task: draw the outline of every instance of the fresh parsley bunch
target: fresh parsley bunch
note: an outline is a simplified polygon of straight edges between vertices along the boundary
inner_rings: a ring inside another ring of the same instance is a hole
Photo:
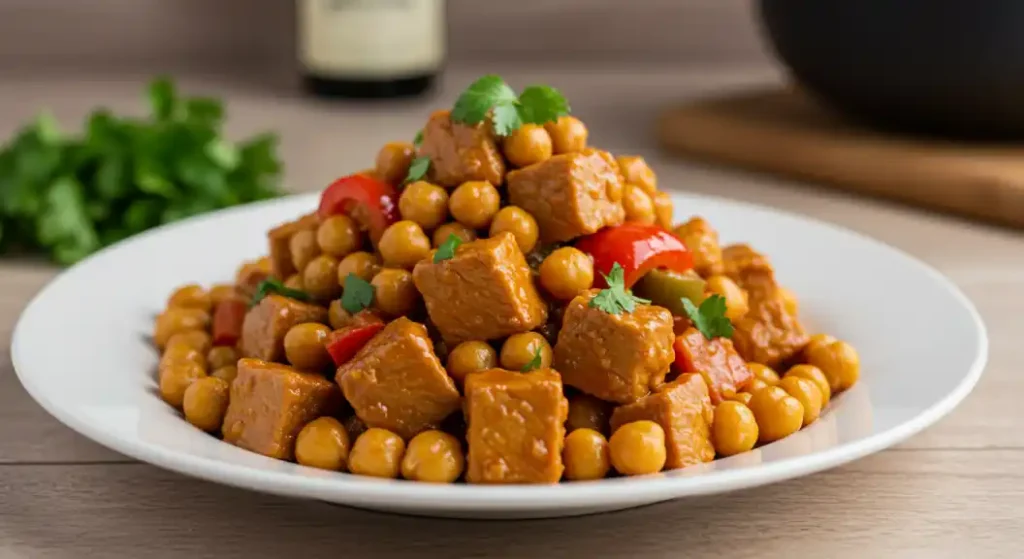
[[[49,115],[43,114],[0,148],[0,252],[42,252],[62,264],[72,264],[101,248],[155,226],[208,211],[279,195],[278,179],[281,169],[275,136],[266,133],[235,144],[222,137],[223,106],[220,100],[204,97],[179,97],[169,79],[156,79],[146,89],[151,113],[146,118],[119,117],[102,108],[91,113],[80,136],[63,135]]]

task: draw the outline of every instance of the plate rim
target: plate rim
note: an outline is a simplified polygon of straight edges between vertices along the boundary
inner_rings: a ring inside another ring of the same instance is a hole
[[[439,485],[403,480],[379,480],[342,473],[323,477],[300,476],[288,471],[271,471],[190,454],[109,433],[55,405],[22,369],[23,324],[26,316],[61,279],[89,261],[127,245],[142,242],[165,231],[285,202],[316,198],[316,193],[296,194],[207,213],[151,229],[102,250],[56,275],[32,297],[17,319],[11,339],[11,358],[15,374],[28,394],[49,414],[72,430],[108,448],[142,462],[199,479],[260,492],[379,507],[397,506],[455,511],[494,511],[517,512],[543,509],[554,510],[589,507],[610,507],[623,502],[652,502],[738,490],[800,477],[845,464],[907,440],[953,411],[977,385],[989,360],[989,342],[986,325],[977,308],[955,282],[921,259],[883,241],[835,223],[783,209],[725,197],[672,190],[672,197],[734,206],[739,209],[799,221],[807,225],[824,228],[899,255],[943,286],[968,312],[976,332],[977,356],[955,388],[908,420],[889,429],[819,451],[744,468],[687,475],[684,470],[642,476],[611,478],[586,482],[512,486],[455,484]],[[292,463],[293,468],[308,469]]]

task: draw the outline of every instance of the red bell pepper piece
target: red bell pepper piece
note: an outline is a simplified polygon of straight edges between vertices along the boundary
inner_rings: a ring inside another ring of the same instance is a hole
[[[340,366],[352,359],[359,350],[384,328],[384,324],[380,321],[364,325],[344,327],[329,334],[325,343],[327,350],[336,366]]]
[[[576,248],[591,255],[594,260],[595,280],[595,287],[607,287],[603,276],[610,272],[614,263],[618,263],[624,270],[625,287],[629,288],[649,271],[658,268],[665,268],[678,272],[684,272],[692,268],[693,264],[692,254],[679,238],[659,226],[637,223],[626,223],[621,225],[608,227],[578,240],[575,245]]]
[[[753,375],[747,366],[746,361],[737,353],[730,339],[716,337],[710,341],[697,329],[692,327],[676,338],[673,347],[675,354],[675,364],[680,373],[700,373],[707,383],[712,402],[717,405],[727,396],[733,395],[744,387],[753,379]]]
[[[325,219],[338,214],[348,215],[368,231],[372,242],[376,244],[386,228],[400,219],[398,207],[398,193],[392,185],[366,175],[354,174],[337,179],[323,191],[318,210],[319,218]]]
[[[240,299],[229,299],[218,303],[214,311],[212,322],[212,328],[213,346],[235,346],[241,336],[244,319],[248,309],[246,302]]]

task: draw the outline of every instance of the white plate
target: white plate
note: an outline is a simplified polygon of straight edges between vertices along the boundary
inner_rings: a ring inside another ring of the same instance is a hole
[[[780,281],[798,294],[804,319],[812,331],[829,332],[853,344],[861,352],[861,383],[838,397],[817,422],[793,436],[745,454],[678,471],[649,476],[543,486],[438,485],[373,479],[311,469],[246,452],[194,429],[157,396],[154,375],[157,355],[147,342],[153,319],[174,287],[189,282],[213,283],[230,279],[241,260],[265,254],[265,231],[314,208],[316,197],[307,195],[232,209],[151,231],[108,249],[66,271],[36,295],[18,322],[11,349],[16,372],[29,393],[50,413],[77,432],[131,457],[193,476],[249,489],[375,509],[439,516],[492,517],[550,517],[613,510],[682,497],[722,492],[766,484],[834,467],[902,441],[944,416],[970,392],[982,373],[987,357],[987,339],[982,321],[970,302],[953,284],[931,268],[886,245],[830,225],[768,209],[709,197],[675,195],[676,219],[702,214],[721,232],[723,243],[746,242],[767,253],[776,265]]]

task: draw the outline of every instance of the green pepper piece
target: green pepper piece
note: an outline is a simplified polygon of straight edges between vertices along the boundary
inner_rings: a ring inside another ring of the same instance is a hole
[[[699,305],[703,298],[706,282],[698,275],[692,271],[681,273],[663,269],[656,269],[645,274],[635,286],[633,290],[637,295],[651,300],[652,304],[666,308],[675,316],[688,316],[681,302],[682,297],[688,299],[695,305]]]

